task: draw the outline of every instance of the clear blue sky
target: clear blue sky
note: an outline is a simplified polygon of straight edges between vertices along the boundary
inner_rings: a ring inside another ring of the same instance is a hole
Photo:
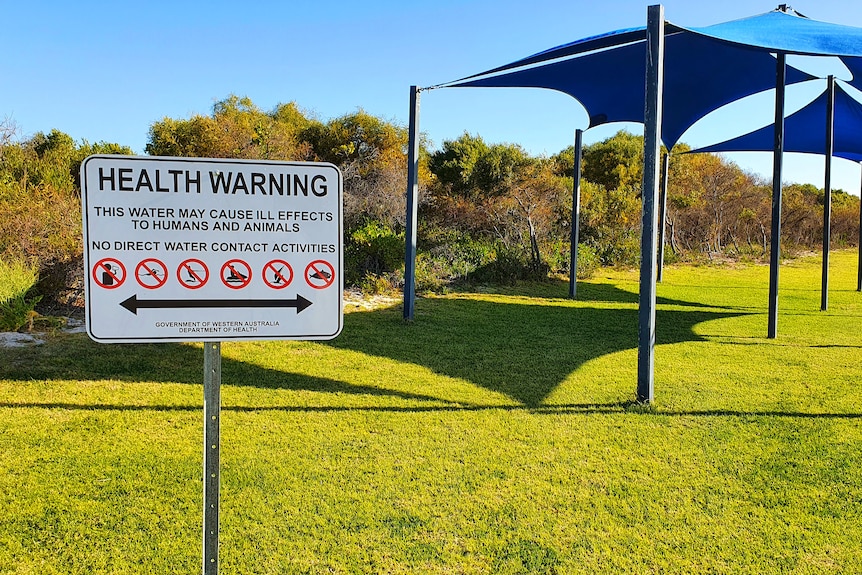
[[[210,113],[213,103],[232,94],[247,96],[265,111],[290,100],[323,121],[360,109],[400,124],[407,123],[409,85],[428,86],[463,77],[573,40],[613,30],[645,25],[648,0],[370,0],[355,2],[322,0],[246,1],[166,1],[89,2],[0,0],[3,28],[0,38],[0,116],[16,123],[21,138],[57,127],[77,140],[117,142],[143,153],[150,124],[165,117],[181,118]],[[574,128],[586,128],[586,115],[576,100],[555,92],[536,89],[443,89],[422,93],[421,128],[436,146],[465,132],[481,135],[488,142],[516,142],[534,154],[553,154],[571,144]],[[686,26],[703,26],[769,11],[779,4],[771,0],[724,0],[717,2],[670,0],[663,3],[667,20]],[[715,120],[706,119],[682,138],[691,145],[704,145],[772,122],[770,97]],[[862,27],[862,7],[857,0],[804,0],[790,5],[810,18]],[[823,158],[793,154],[786,159],[784,180],[822,185]],[[834,185],[859,195],[860,166],[836,159]],[[729,156],[743,167],[769,177],[772,171],[769,154],[738,154]],[[586,132],[586,143],[606,138],[622,127],[641,134],[642,126],[613,124]],[[789,95],[788,113],[816,94]]]

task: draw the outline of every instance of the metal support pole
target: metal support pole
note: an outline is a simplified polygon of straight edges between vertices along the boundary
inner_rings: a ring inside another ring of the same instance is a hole
[[[204,346],[204,429],[203,484],[203,575],[218,575],[219,534],[220,444],[220,394],[221,372],[220,342],[206,342]]]
[[[834,76],[830,75],[827,81],[827,111],[826,124],[824,192],[823,241],[821,304],[821,311],[826,311],[828,307],[829,265],[829,258],[831,235],[831,190],[832,168],[832,158],[834,151],[834,114],[835,80]]]
[[[637,401],[650,403],[654,398],[654,367],[657,245],[656,236],[658,213],[657,193],[659,186],[659,163],[661,139],[664,49],[664,8],[660,5],[648,6],[645,99],[645,112],[642,226],[639,307],[639,341]]]
[[[579,235],[580,205],[581,181],[582,147],[582,140],[583,130],[577,129],[575,133],[574,156],[573,191],[571,221],[570,256],[570,266],[569,297],[573,299],[576,298],[577,286],[577,266]]]
[[[857,291],[862,292],[862,186],[860,186],[860,203],[859,226],[858,254],[857,275]],[[861,162],[859,166],[862,166]]]
[[[419,133],[418,127],[419,121],[420,89],[416,86],[410,86],[410,107],[408,136],[409,140],[408,146],[407,186],[406,195],[407,203],[405,244],[405,258],[403,319],[413,321],[415,308],[415,280],[417,244],[418,204]]]
[[[661,196],[658,232],[659,236],[658,245],[658,253],[657,282],[662,282],[663,276],[663,269],[665,249],[665,234],[667,206],[667,194],[669,171],[669,161],[670,153],[665,153],[662,160]]]
[[[786,73],[786,55],[778,52],[777,56],[774,137],[773,180],[772,206],[771,241],[768,328],[768,338],[773,339],[777,337],[778,289],[780,253],[781,220],[782,198],[782,182],[784,139],[784,117]]]

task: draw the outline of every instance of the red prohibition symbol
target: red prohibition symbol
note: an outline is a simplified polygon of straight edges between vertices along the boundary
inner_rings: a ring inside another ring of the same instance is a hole
[[[177,276],[181,284],[188,289],[198,289],[204,286],[207,282],[209,278],[209,270],[206,264],[198,259],[192,258],[184,261],[177,267]]]
[[[232,289],[241,289],[247,286],[251,282],[252,274],[249,264],[242,260],[236,259],[226,261],[223,265],[220,272],[220,276],[224,285]]]
[[[103,258],[96,263],[92,271],[92,277],[98,286],[107,289],[115,289],[121,286],[124,282],[126,278],[126,270],[122,262],[114,258]]]
[[[305,270],[305,279],[308,285],[315,289],[323,289],[327,288],[333,284],[335,280],[335,271],[333,265],[324,260],[315,260],[308,264]]]
[[[283,260],[277,259],[269,262],[263,267],[262,274],[264,283],[271,288],[276,289],[282,289],[288,286],[293,281],[293,270],[289,263]]]
[[[135,270],[135,276],[138,284],[147,289],[156,289],[162,287],[167,282],[168,276],[167,269],[164,263],[157,259],[153,258],[147,258],[138,263]]]

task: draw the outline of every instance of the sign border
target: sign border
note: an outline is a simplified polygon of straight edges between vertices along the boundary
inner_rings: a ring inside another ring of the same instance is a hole
[[[337,300],[337,325],[333,333],[257,335],[241,335],[221,334],[216,337],[197,336],[193,337],[184,337],[175,335],[155,336],[100,336],[94,333],[91,317],[93,312],[91,305],[91,283],[88,278],[85,282],[85,313],[87,333],[92,340],[101,343],[155,343],[245,341],[269,341],[292,340],[323,341],[335,339],[342,332],[344,323],[343,280],[344,251],[343,246],[344,227],[343,222],[343,175],[336,165],[326,162],[307,162],[218,158],[198,158],[166,156],[149,156],[102,154],[95,154],[84,159],[80,169],[82,220],[82,233],[84,241],[84,261],[87,269],[91,272],[92,262],[89,243],[91,224],[88,217],[91,201],[86,173],[88,164],[95,160],[121,160],[125,162],[172,162],[189,164],[271,166],[332,169],[337,177],[337,219],[338,237],[337,264],[336,270],[341,270],[340,276],[335,283],[339,292]]]

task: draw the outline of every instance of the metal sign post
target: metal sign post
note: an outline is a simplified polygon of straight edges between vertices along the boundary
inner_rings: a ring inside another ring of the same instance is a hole
[[[214,575],[218,574],[220,465],[220,399],[221,365],[220,342],[205,342],[204,347],[204,443],[203,468],[203,575]]]

